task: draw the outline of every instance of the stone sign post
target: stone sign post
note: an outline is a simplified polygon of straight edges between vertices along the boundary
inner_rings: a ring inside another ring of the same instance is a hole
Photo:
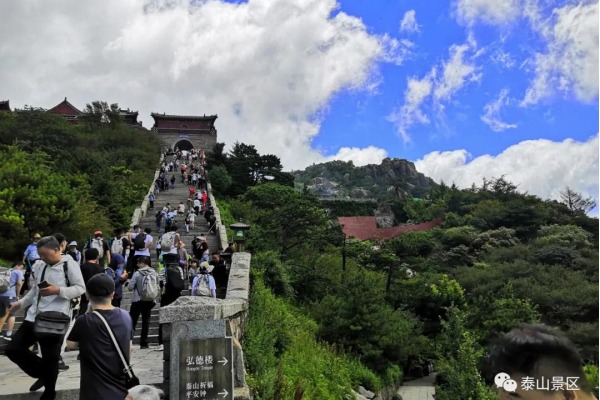
[[[179,399],[224,400],[233,400],[233,351],[232,338],[221,338],[186,340],[181,340],[179,344]]]

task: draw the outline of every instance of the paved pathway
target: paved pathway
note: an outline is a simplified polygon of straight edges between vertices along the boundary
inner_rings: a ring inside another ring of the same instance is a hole
[[[397,393],[401,396],[403,400],[434,400],[435,388],[434,386],[435,376],[433,373],[432,375],[406,382],[403,386],[401,386]]]
[[[163,352],[154,351],[149,349],[139,349],[139,346],[134,345],[132,352],[132,365],[136,374],[140,379],[141,383],[148,384],[162,384],[163,368]],[[29,393],[29,388],[35,380],[24,373],[13,363],[6,356],[0,356],[0,398],[15,398],[14,394],[21,393]],[[63,358],[65,362],[70,368],[66,371],[59,373],[57,384],[57,390],[79,389],[80,373],[80,367],[79,363],[76,359],[79,351],[71,351],[64,354]],[[43,390],[36,392],[36,396],[30,398],[39,398]]]

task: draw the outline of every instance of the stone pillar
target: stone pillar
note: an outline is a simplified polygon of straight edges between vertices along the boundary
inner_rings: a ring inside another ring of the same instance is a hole
[[[233,366],[234,400],[250,400],[249,389],[246,385],[242,341],[245,319],[248,311],[249,279],[249,271],[251,255],[247,253],[233,253],[227,295],[225,299],[216,299],[207,297],[191,296],[182,296],[173,303],[160,309],[160,322],[163,326],[164,355],[163,364],[164,391],[169,399],[178,399],[182,398],[179,392],[179,363],[180,345],[183,340],[206,339],[230,337],[232,342],[233,352]]]

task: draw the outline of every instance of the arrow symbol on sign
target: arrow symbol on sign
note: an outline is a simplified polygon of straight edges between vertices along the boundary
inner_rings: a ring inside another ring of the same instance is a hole
[[[222,363],[223,367],[224,366],[228,363],[228,360],[224,357],[223,356],[222,360],[217,361],[218,363]]]
[[[218,395],[223,395],[223,397],[225,397],[229,394],[228,393],[226,389],[223,389],[223,391],[218,393]]]

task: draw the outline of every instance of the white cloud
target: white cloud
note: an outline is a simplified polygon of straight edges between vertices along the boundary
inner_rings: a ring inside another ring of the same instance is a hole
[[[468,82],[476,81],[480,79],[481,75],[476,72],[476,66],[472,63],[464,60],[466,52],[475,48],[468,44],[461,45],[452,45],[450,48],[450,59],[444,63],[442,75],[436,86],[433,94],[436,101],[443,101],[449,99]]]
[[[541,100],[556,94],[573,94],[578,100],[587,102],[592,101],[598,97],[598,81],[599,77],[598,64],[599,51],[598,2],[589,4],[569,5],[553,10],[553,16],[539,28],[547,39],[547,53],[536,53],[534,57],[534,69],[535,75],[533,81],[528,89],[522,102],[524,106],[537,103]]]
[[[520,9],[520,3],[516,0],[458,0],[455,5],[458,18],[461,22],[471,25],[480,20],[488,23],[497,24],[505,24],[511,22],[519,15]]]
[[[338,160],[347,161],[352,161],[355,166],[362,166],[370,164],[380,164],[382,160],[388,156],[387,150],[371,146],[366,147],[368,148],[344,147],[340,148],[337,154],[329,157],[328,156],[326,161]]]
[[[599,141],[597,135],[584,142],[579,142],[572,139],[556,142],[544,139],[523,141],[508,148],[496,156],[482,155],[472,159],[466,150],[459,150],[443,152],[432,152],[415,162],[417,170],[439,182],[443,181],[447,184],[455,183],[459,188],[469,188],[474,183],[480,187],[483,179],[500,178],[503,174],[507,180],[517,185],[520,192],[527,192],[545,199],[560,199],[559,192],[568,186],[577,191],[598,200]]]
[[[378,61],[402,62],[405,45],[369,33],[361,20],[340,11],[335,0],[252,0],[238,4],[215,0],[189,3],[183,0],[115,0],[100,2],[43,2],[25,0],[17,2],[0,2],[0,14],[5,17],[0,25],[0,35],[7,40],[0,42],[0,85],[3,97],[9,98],[13,107],[27,104],[50,108],[66,97],[79,108],[98,98],[140,111],[145,127],[151,127],[150,111],[178,114],[219,114],[216,124],[220,141],[230,145],[236,141],[255,144],[260,153],[279,154],[287,170],[329,159],[310,147],[311,140],[319,133],[320,123],[313,117],[327,106],[333,95],[342,90],[375,90]],[[378,151],[369,148],[353,150],[357,157],[375,157]]]
[[[400,32],[406,32],[410,33],[414,32],[416,33],[420,32],[420,28],[417,23],[416,16],[416,12],[414,9],[408,11],[404,14],[403,18],[400,24]]]
[[[396,124],[398,133],[400,134],[404,142],[407,143],[412,141],[408,132],[408,128],[416,123],[426,124],[429,123],[429,119],[425,113],[421,110],[422,103],[431,95],[433,87],[433,80],[436,71],[434,67],[423,79],[409,78],[407,83],[407,87],[404,94],[404,104],[398,109],[394,111],[388,116],[388,120]]]
[[[512,69],[516,64],[516,60],[511,54],[500,49],[497,49],[489,58],[495,63],[506,69]]]
[[[380,39],[380,45],[382,50],[381,55],[381,60],[390,63],[392,63],[399,66],[411,55],[414,43],[406,39],[402,39],[400,40],[393,38],[386,34],[384,34]]]
[[[517,23],[520,19],[527,23],[533,33],[541,38],[546,50],[533,53],[524,64],[531,67],[533,74],[530,84],[521,103],[522,106],[527,106],[558,95],[575,97],[578,101],[589,102],[598,98],[598,90],[599,70],[598,66],[599,52],[599,27],[598,23],[599,5],[597,1],[582,0],[554,8],[546,6],[553,3],[539,0],[456,0],[455,7],[458,20],[470,26],[478,22],[501,26]],[[493,61],[512,67],[515,62],[499,53]]]
[[[498,98],[484,106],[484,114],[480,119],[489,126],[494,131],[498,132],[510,129],[516,128],[518,126],[515,124],[511,124],[501,121],[500,114],[501,108],[509,104],[508,97],[508,89],[505,88],[499,93]]]
[[[470,35],[466,44],[458,45],[454,44],[449,49],[449,59],[435,66],[421,79],[414,77],[408,78],[407,87],[404,93],[404,104],[391,112],[387,119],[395,124],[398,132],[406,144],[412,140],[408,129],[415,124],[428,124],[431,120],[423,109],[427,101],[431,100],[431,106],[435,111],[438,120],[443,120],[446,103],[450,102],[455,94],[467,84],[482,79],[478,68],[473,61],[477,55],[477,44]]]

